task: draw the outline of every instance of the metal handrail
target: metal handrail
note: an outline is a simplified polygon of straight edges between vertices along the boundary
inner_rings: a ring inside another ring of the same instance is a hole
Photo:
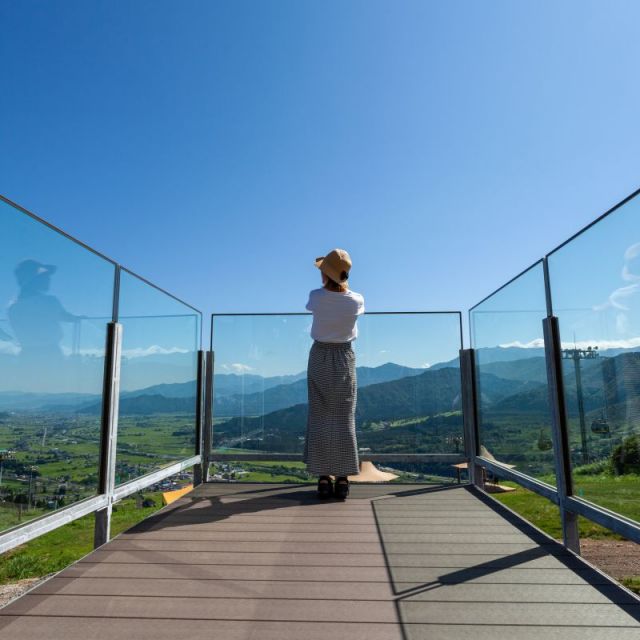
[[[551,423],[555,457],[555,469],[557,488],[547,484],[527,474],[513,470],[496,461],[475,454],[469,464],[483,467],[500,477],[510,480],[550,500],[559,506],[561,515],[565,545],[579,553],[579,539],[577,516],[582,516],[640,544],[640,523],[613,511],[606,509],[573,494],[570,455],[568,449],[569,436],[561,365],[556,362],[560,347],[558,321],[554,315],[552,289],[549,275],[548,258],[552,255],[606,218],[634,198],[640,196],[640,188],[613,207],[526,269],[469,309],[469,331],[473,336],[473,314],[479,313],[477,307],[538,265],[542,265],[543,269],[546,315],[543,321],[544,328],[545,358],[547,364],[548,384],[552,418]],[[474,421],[474,433],[479,438],[478,423]],[[481,486],[481,480],[476,483]]]
[[[365,461],[396,462],[425,461],[454,464],[468,462],[470,458],[464,453],[385,453],[363,452],[358,455],[360,460]],[[253,453],[249,451],[240,453],[226,453],[216,449],[211,445],[206,454],[206,465],[210,461],[254,461],[258,460],[273,461],[299,461],[303,458],[301,453]],[[293,312],[289,313],[281,312],[245,312],[241,313],[211,313],[211,339],[209,352],[213,357],[214,318],[219,317],[268,317],[313,316],[308,312]],[[372,316],[391,315],[457,315],[459,335],[459,349],[463,347],[462,320],[462,311],[374,311],[363,314]],[[209,435],[210,441],[213,425],[213,398],[212,396],[205,423],[205,430]],[[207,389],[213,391],[213,373],[211,369],[210,378],[207,382]]]
[[[84,499],[0,532],[0,553],[8,550],[90,513],[96,513],[95,546],[106,542],[109,537],[109,523],[111,508],[114,502],[154,484],[189,467],[201,464],[202,458],[200,447],[197,454],[150,472],[138,478],[116,486],[112,467],[115,463],[119,395],[117,382],[120,376],[119,356],[115,368],[113,362],[114,348],[120,349],[119,340],[106,340],[104,388],[102,395],[103,415],[100,437],[100,465],[98,470],[100,475],[99,490],[97,495]],[[80,241],[67,233],[0,194],[0,202],[4,202],[39,223],[114,266],[113,293],[111,302],[112,317],[85,318],[105,321],[105,328],[118,327],[120,288],[120,272],[124,271],[176,301],[193,310],[200,319],[197,349],[202,343],[202,312],[191,305]],[[170,314],[154,317],[191,317],[195,314]],[[120,319],[149,319],[150,316],[121,316]],[[199,417],[194,400],[194,413]],[[204,383],[198,375],[198,384]],[[196,433],[198,425],[194,422]]]

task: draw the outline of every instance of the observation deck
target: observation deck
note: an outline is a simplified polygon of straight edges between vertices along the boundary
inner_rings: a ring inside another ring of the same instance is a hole
[[[640,598],[581,557],[581,539],[597,536],[612,548],[622,540],[639,555],[632,574],[615,575],[631,587],[640,585],[640,355],[640,196],[637,192],[469,309],[469,346],[465,347],[462,311],[368,313],[359,319],[356,427],[361,460],[376,462],[393,482],[353,484],[348,500],[320,502],[301,461],[306,423],[306,364],[309,346],[309,313],[214,314],[203,345],[203,316],[199,310],[0,196],[0,209],[5,251],[0,257],[0,521],[0,580],[57,571],[30,550],[30,543],[53,544],[45,535],[55,531],[71,548],[76,541],[66,525],[91,526],[91,540],[73,548],[75,561],[0,609],[0,638],[137,639],[189,638],[340,640],[628,639],[640,637]],[[508,482],[522,503],[511,505],[544,528],[545,533],[487,493],[487,476]],[[190,486],[194,489],[145,519],[137,509],[153,509],[161,492]],[[129,508],[135,514],[124,527],[122,515]]]
[[[581,559],[479,491],[464,486],[354,485],[347,502],[317,501],[312,486],[207,483],[88,555],[0,610],[0,636],[28,640],[49,637],[73,640],[135,638],[141,640],[178,637],[244,639],[418,640],[507,639],[562,638],[566,640],[636,639],[640,631],[640,601]]]

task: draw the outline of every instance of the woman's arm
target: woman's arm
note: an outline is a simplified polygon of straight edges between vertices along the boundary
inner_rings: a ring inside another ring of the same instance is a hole
[[[313,301],[313,292],[310,292],[307,304],[306,304],[305,308],[310,311],[313,311],[313,306],[314,308]]]

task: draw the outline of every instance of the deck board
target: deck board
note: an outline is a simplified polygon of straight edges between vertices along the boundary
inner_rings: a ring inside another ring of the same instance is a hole
[[[116,639],[124,636],[157,640],[176,637],[242,639],[304,638],[308,640],[459,640],[473,634],[475,639],[626,639],[640,637],[640,600],[487,497],[464,487],[432,487],[394,484],[354,486],[346,503],[316,501],[311,487],[284,485],[209,484],[200,487],[86,556],[0,610],[0,637],[18,637],[24,640],[47,637]]]

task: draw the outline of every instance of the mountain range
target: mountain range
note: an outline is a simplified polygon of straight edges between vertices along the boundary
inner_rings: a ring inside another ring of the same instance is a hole
[[[252,393],[220,395],[218,391],[218,382],[217,377],[214,383],[215,394],[214,403],[214,411],[216,416],[223,416],[262,415],[307,401],[307,390],[306,371],[294,382],[267,387],[264,392],[260,391]],[[420,375],[425,369],[410,368],[391,363],[387,363],[377,367],[357,367],[356,371],[358,388],[362,388],[372,385],[397,380],[402,378]]]
[[[356,410],[356,424],[359,429],[374,424],[448,414],[453,412],[457,414],[453,422],[460,425],[460,369],[450,368],[430,369],[418,374],[391,381],[369,385],[359,389]],[[289,451],[296,446],[306,427],[307,404],[302,403],[255,417],[236,417],[216,425],[214,436],[218,446],[236,446],[239,438],[256,437],[255,447],[262,446],[257,438],[262,438],[265,434],[278,443],[278,450]],[[492,398],[499,399],[521,387],[522,383],[515,381],[507,381],[488,374],[486,382],[490,387]],[[242,446],[249,446],[244,440]]]
[[[432,411],[459,405],[459,368],[457,359],[424,369],[412,368],[390,363],[375,367],[357,367],[359,392],[358,415],[362,420],[391,419],[416,415],[427,415]],[[479,389],[483,410],[505,414],[511,412],[538,414],[547,412],[546,368],[541,349],[510,348],[478,349],[480,363]],[[214,379],[215,395],[214,416],[233,418],[244,416],[245,422],[253,416],[271,416],[278,412],[306,403],[306,374],[301,372],[291,375],[264,378],[258,375],[216,374]],[[627,402],[635,397],[634,374],[640,353],[622,349],[615,357],[605,357],[614,350],[607,350],[597,359],[581,361],[581,366],[585,407],[589,411],[602,408],[604,394],[611,405]],[[192,412],[195,395],[195,381],[159,384],[121,393],[120,411],[123,415],[174,412]],[[0,396],[0,411],[46,411],[100,413],[101,397],[94,394],[69,393],[49,394],[11,391],[1,391]],[[565,360],[565,385],[569,411],[573,416],[577,412],[575,379],[572,362]],[[449,376],[447,385],[443,385],[444,376]],[[442,377],[435,374],[446,370]]]

